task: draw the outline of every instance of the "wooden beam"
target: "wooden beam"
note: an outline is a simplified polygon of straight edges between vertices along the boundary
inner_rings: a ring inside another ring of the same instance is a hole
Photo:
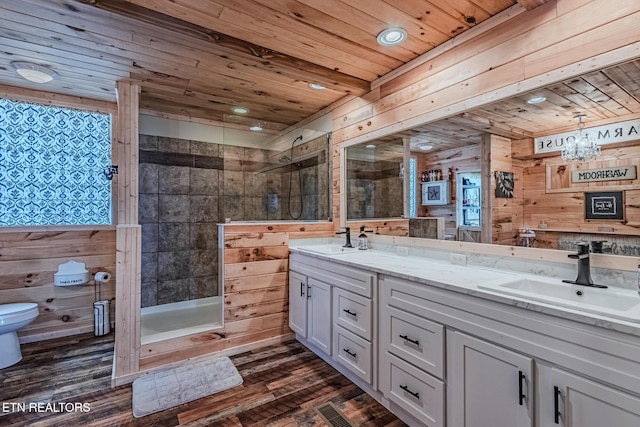
[[[527,10],[532,10],[548,2],[550,0],[517,0],[520,5]]]

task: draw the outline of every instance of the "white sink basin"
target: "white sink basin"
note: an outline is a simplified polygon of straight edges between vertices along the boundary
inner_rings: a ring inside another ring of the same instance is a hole
[[[324,255],[337,255],[357,252],[360,251],[356,248],[346,248],[341,245],[337,244],[322,244],[318,245],[312,245],[300,246],[296,249]]]
[[[480,284],[479,288],[523,298],[597,314],[633,322],[640,322],[640,296],[636,291],[616,288],[601,289],[565,283],[559,280],[548,280],[522,279],[500,284]]]

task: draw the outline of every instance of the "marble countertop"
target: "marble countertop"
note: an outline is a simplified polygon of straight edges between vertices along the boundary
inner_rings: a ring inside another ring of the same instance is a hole
[[[561,281],[557,278],[471,265],[457,265],[447,261],[417,256],[406,256],[391,252],[378,250],[356,251],[327,254],[312,251],[313,245],[293,245],[289,246],[291,251],[309,256],[332,261],[338,263],[415,282],[522,308],[528,310],[546,314],[628,334],[640,336],[640,319],[637,323],[538,301],[520,296],[508,295],[481,288],[487,285],[497,285],[520,279]],[[630,297],[640,298],[635,292],[628,290]]]

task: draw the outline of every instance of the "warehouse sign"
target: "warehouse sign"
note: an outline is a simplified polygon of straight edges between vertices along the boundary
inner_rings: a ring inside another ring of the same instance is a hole
[[[608,125],[586,128],[582,131],[586,136],[592,139],[601,145],[631,141],[636,140],[640,140],[640,120],[637,119]],[[570,131],[542,137],[538,137],[534,139],[534,154],[540,154],[561,151],[564,145],[574,140],[578,134],[577,131]]]
[[[630,166],[603,168],[598,169],[578,170],[572,171],[571,178],[572,183],[595,182],[625,180],[633,180],[637,178],[636,165]]]

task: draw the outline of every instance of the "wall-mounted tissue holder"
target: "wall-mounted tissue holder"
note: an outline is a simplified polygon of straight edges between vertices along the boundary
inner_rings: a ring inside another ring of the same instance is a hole
[[[58,270],[54,275],[54,286],[68,286],[86,284],[89,280],[90,274],[86,269],[84,263],[73,261],[58,265]]]

